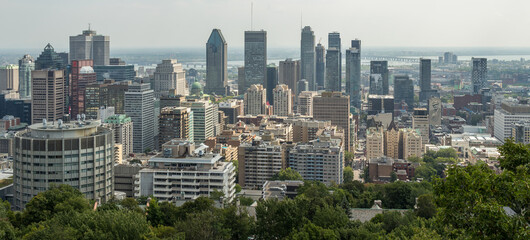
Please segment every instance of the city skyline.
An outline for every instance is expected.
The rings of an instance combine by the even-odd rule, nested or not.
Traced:
[[[273,0],[265,2],[254,2],[253,19],[253,30],[268,30],[270,48],[297,47],[300,40],[300,31],[303,26],[311,26],[315,33],[316,44],[321,37],[322,43],[327,45],[326,34],[333,31],[339,31],[344,39],[363,39],[366,47],[397,47],[401,46],[434,47],[500,47],[504,46],[519,47],[527,47],[530,40],[530,34],[504,26],[515,23],[521,25],[530,24],[525,11],[530,7],[530,3],[524,1],[498,6],[495,1],[479,1],[481,8],[476,8],[477,1],[457,2],[453,0],[433,3],[416,0],[374,2],[368,1],[353,2],[340,0],[327,2],[316,0],[312,0],[310,5],[298,0],[286,2]],[[41,36],[41,38],[28,37],[24,34],[1,34],[0,40],[3,44],[2,48],[40,48],[49,42],[59,49],[68,49],[68,36],[77,35],[80,29],[88,29],[88,24],[99,33],[113,37],[113,48],[164,47],[201,47],[213,28],[222,29],[228,44],[236,48],[244,46],[243,32],[251,29],[250,6],[252,2],[243,0],[211,1],[163,1],[155,6],[151,2],[137,1],[128,1],[126,5],[122,1],[74,3],[63,1],[59,5],[36,1],[26,2],[6,2],[2,5],[11,10],[0,16],[0,20],[7,23],[9,19],[19,19],[16,16],[37,14],[43,11],[58,11],[64,14],[53,14],[48,17],[48,21],[36,22],[20,22],[15,25],[4,25],[4,33],[19,32],[22,28],[30,35]],[[223,9],[239,13],[227,15],[217,9]],[[159,31],[168,28],[178,29],[180,31]],[[111,19],[119,19],[113,24],[108,24]],[[448,11],[452,13],[450,18],[445,17]],[[86,11],[72,11],[74,7]],[[177,14],[173,13],[179,9],[185,9]],[[98,12],[97,18],[93,16],[92,12]],[[123,11],[114,11],[118,7]],[[352,6],[356,11],[352,15]],[[145,16],[137,19],[138,15]]]

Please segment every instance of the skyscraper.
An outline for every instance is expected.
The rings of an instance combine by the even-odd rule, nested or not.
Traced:
[[[371,61],[370,66],[370,94],[383,95],[387,95],[389,92],[389,79],[388,62],[386,61]],[[375,89],[371,88],[375,87]]]
[[[131,117],[133,124],[133,151],[136,153],[141,153],[147,150],[153,150],[155,146],[154,143],[155,131],[154,120],[155,122],[154,101],[154,92],[150,88],[149,83],[143,83],[141,84],[133,84],[128,86],[128,90],[125,94],[124,106],[126,115]]]
[[[351,105],[359,110],[361,107],[361,58],[360,49],[352,47],[352,48],[346,50],[346,92],[350,97]],[[360,46],[360,40],[356,40],[359,42]],[[356,41],[355,39],[351,42]]]
[[[254,84],[256,85],[251,85],[249,89],[247,91],[244,96],[244,114],[257,115],[262,114],[266,114],[266,91],[263,87],[263,86],[259,84]]]
[[[326,78],[325,87],[326,91],[336,91],[341,92],[341,78],[340,73],[341,69],[340,65],[341,65],[340,61],[341,55],[339,49],[335,47],[331,47],[327,49],[326,58]]]
[[[332,48],[336,48],[338,50],[339,54],[339,79],[341,79],[342,69],[342,55],[341,40],[340,33],[337,32],[333,32],[328,34],[328,49]]]
[[[345,96],[340,92],[323,92],[322,94],[313,98],[313,117],[315,120],[330,121],[332,125],[335,125],[343,129],[345,137],[344,140],[344,149],[349,152],[350,148],[350,131],[351,127],[350,122],[350,103],[349,96]]]
[[[325,68],[326,64],[325,59],[326,59],[325,52],[325,47],[321,44],[319,43],[316,47],[315,49],[316,53],[316,73],[315,77],[316,85],[316,90],[324,89],[325,83]]]
[[[214,93],[218,95],[226,95],[226,88],[228,79],[227,68],[227,44],[222,34],[220,29],[213,29],[211,34],[206,44],[206,80],[205,93],[210,94]]]
[[[32,100],[32,123],[40,123],[44,118],[48,121],[56,121],[63,118],[64,112],[65,96],[64,83],[65,81],[64,70],[37,70],[32,72],[32,95],[31,93]]]
[[[316,90],[316,84],[315,79],[316,71],[315,66],[316,68],[315,61],[315,37],[313,32],[310,26],[306,26],[302,29],[301,36],[301,79],[306,79],[308,82],[309,90],[313,91]],[[295,95],[298,92],[294,92]]]
[[[76,116],[85,113],[85,93],[87,85],[96,83],[96,74],[93,69],[93,60],[73,60],[71,65],[71,69],[70,78],[71,82],[70,87],[71,87],[70,98],[71,116]]]
[[[263,30],[259,31],[245,31],[245,46],[244,67],[245,74],[244,83],[239,90],[239,94],[245,93],[245,92],[250,86],[254,84],[258,84],[265,85],[266,81],[267,52],[267,32]]]
[[[188,91],[186,85],[185,72],[182,67],[182,64],[178,63],[176,59],[167,59],[158,64],[154,73],[154,85],[155,97],[159,98],[162,95],[167,95],[169,90],[175,90],[177,95],[187,95]]]
[[[300,61],[296,60],[293,60],[290,58],[287,59],[279,62],[279,76],[278,83],[281,84],[286,84],[291,91],[295,94],[296,94],[297,90],[297,84],[300,77],[299,72],[300,74]]]
[[[479,93],[481,89],[486,87],[487,75],[487,58],[472,58],[472,81],[473,89],[472,93],[474,94],[478,94]]]
[[[20,98],[27,98],[31,97],[31,72],[36,69],[35,68],[35,62],[33,58],[29,55],[24,55],[22,59],[19,60],[19,92]]]
[[[292,103],[292,93],[288,86],[284,84],[280,84],[275,87],[273,92],[274,96],[273,110],[273,114],[279,116],[287,116],[292,113],[293,104]]]
[[[35,70],[54,69],[65,69],[66,67],[63,63],[63,59],[55,52],[53,47],[48,43],[41,54],[39,56],[36,60],[35,63]]]
[[[161,146],[165,143],[175,138],[188,140],[193,142],[193,113],[190,108],[184,107],[165,107],[161,109],[159,119],[159,146]]]
[[[425,101],[429,99],[429,94],[431,90],[431,60],[429,59],[420,58],[419,75],[420,87],[420,95],[419,97],[420,101]]]
[[[133,124],[131,118],[126,115],[122,114],[118,114],[109,117],[104,121],[107,126],[113,130],[114,139],[115,143],[122,144],[122,150],[123,156],[126,156],[133,152]]]
[[[270,64],[272,65],[267,66],[267,82],[266,87],[265,85],[267,95],[266,100],[269,104],[273,103],[274,99],[273,90],[278,84],[278,66],[277,68],[274,64]]]
[[[401,103],[401,101],[405,101],[410,109],[411,109],[414,103],[414,88],[412,80],[411,79],[410,80],[408,75],[395,75],[394,78],[394,102],[399,103]]]
[[[317,91],[303,91],[298,95],[297,108],[297,113],[303,116],[313,116],[313,97],[317,95]]]
[[[11,64],[8,65],[0,67],[0,91],[7,90],[11,90],[18,91],[19,89],[19,67],[15,65]]]
[[[69,52],[70,62],[74,60],[83,60],[92,59],[95,66],[104,65],[110,65],[109,57],[110,58],[110,36],[97,35],[96,31],[90,29],[84,30],[81,35],[74,36],[70,36],[70,50]]]

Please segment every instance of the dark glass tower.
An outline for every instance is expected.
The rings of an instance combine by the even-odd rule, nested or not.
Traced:
[[[52,69],[64,69],[67,67],[63,65],[63,61],[61,57],[55,52],[53,47],[48,43],[44,49],[44,50],[35,61],[35,70]]]
[[[265,87],[266,87],[266,100],[269,104],[273,104],[273,100],[274,100],[273,96],[273,92],[274,88],[278,85],[278,67],[272,64],[272,65],[267,66],[267,83]]]
[[[389,91],[389,79],[388,62],[386,61],[371,61],[370,66],[370,94],[384,95],[388,95]],[[374,87],[377,89],[372,89],[372,87]]]
[[[359,109],[361,108],[361,58],[360,49],[355,47],[346,50],[346,93],[350,96],[351,106],[355,107]]]
[[[335,48],[338,50],[338,60],[339,58],[338,67],[338,72],[339,82],[341,82],[342,76],[342,55],[341,40],[340,33],[336,32],[333,32],[328,34],[328,49]]]
[[[399,102],[405,101],[409,107],[409,109],[413,107],[414,101],[414,88],[412,80],[411,79],[410,80],[408,75],[398,75],[394,76],[394,101],[397,103],[401,103]]]
[[[310,26],[307,26],[302,29],[301,38],[301,79],[306,79],[309,85],[309,89],[313,91],[316,89],[315,74],[316,76],[315,61],[315,39],[314,32],[312,31]]]
[[[245,31],[245,39],[244,74],[245,76],[243,84],[239,84],[240,88],[239,90],[239,94],[244,94],[249,87],[254,84],[266,85],[267,51],[267,32],[262,30],[260,31]]]
[[[425,59],[421,58],[420,61],[419,78],[420,76],[420,101],[426,101],[429,97],[429,96],[431,89],[431,60],[429,59]]]
[[[209,94],[226,95],[226,88],[228,79],[227,70],[227,44],[221,32],[221,30],[217,29],[213,29],[211,34],[206,44],[206,69],[207,73],[206,80],[205,93]]]
[[[316,56],[316,76],[315,74],[316,82],[316,90],[323,89],[325,84],[325,66],[326,62],[325,61],[326,57],[325,56],[325,47],[321,44],[320,43],[316,46],[315,50]]]
[[[472,79],[473,89],[472,93],[475,94],[479,94],[481,89],[486,87],[487,75],[487,58],[472,58]]]
[[[328,91],[341,91],[340,62],[340,50],[335,47],[330,47],[332,48],[328,48],[326,55],[326,78],[325,89]]]

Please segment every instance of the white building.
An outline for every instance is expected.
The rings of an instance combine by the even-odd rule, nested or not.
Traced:
[[[313,116],[313,107],[312,109],[313,101],[313,97],[317,95],[317,92],[311,91],[303,91],[298,95],[297,108],[297,113],[304,116]]]
[[[500,108],[496,108],[494,112],[494,136],[502,142],[504,143],[505,139],[513,137],[512,134],[512,127],[517,123],[521,121],[526,121],[530,120],[530,106],[526,100],[518,102],[503,102]]]
[[[276,86],[273,90],[273,114],[279,116],[287,116],[291,114],[293,106],[292,101],[292,93],[288,86],[284,84],[281,84]]]
[[[150,88],[149,84],[146,83],[142,84],[135,84],[129,85],[128,90],[125,94],[124,109],[127,116],[131,117],[133,124],[133,152],[140,153],[148,149],[153,150],[155,147],[154,141],[155,133],[155,122],[154,99],[154,92]]]
[[[253,115],[266,114],[266,89],[260,84],[255,84],[250,86],[250,87],[247,91],[244,96],[244,114],[249,115],[247,114]]]
[[[170,59],[166,60],[163,60],[162,63],[158,64],[154,73],[154,89],[156,98],[161,96],[159,95],[167,94],[169,90],[175,90],[175,94],[182,95],[188,95],[188,91],[186,85],[185,72],[182,67],[182,64],[178,63],[176,59]]]

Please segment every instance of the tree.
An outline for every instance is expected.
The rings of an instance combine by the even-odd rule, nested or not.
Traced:
[[[5,239],[7,240],[16,239],[15,234],[15,229],[8,219],[12,217],[11,207],[9,203],[10,202],[4,201],[0,199],[0,239]]]
[[[371,182],[371,180],[369,174],[369,168],[368,166],[364,168],[362,177],[365,183],[367,183]]]
[[[507,139],[503,145],[498,148],[500,155],[499,160],[501,168],[514,172],[518,166],[527,165],[527,167],[530,163],[530,145],[525,145],[521,143],[515,143],[513,139]]]
[[[354,153],[347,151],[346,150],[344,154],[345,164],[347,166],[351,166],[352,162],[353,162],[355,157]]]
[[[323,207],[318,207],[312,220],[312,222],[318,226],[325,228],[331,229],[335,229],[345,227],[349,219],[344,210],[339,207],[335,207],[327,205]]]
[[[430,194],[425,194],[418,197],[417,201],[417,205],[416,214],[420,217],[428,219],[433,217],[436,213],[436,205],[435,207],[433,196]]]
[[[256,229],[255,233],[258,239],[282,239],[290,235],[290,233],[302,226],[307,220],[306,216],[308,216],[304,207],[308,204],[302,205],[303,200],[294,200],[288,199],[281,201],[281,202],[274,198],[274,199],[265,200],[259,202],[256,208]]]
[[[224,228],[222,222],[222,217],[213,210],[203,211],[194,213],[190,213],[184,221],[178,222],[176,226],[177,230],[185,233],[185,239],[197,240],[208,239],[229,239],[230,235],[229,229]]]
[[[339,236],[333,230],[329,229],[325,229],[316,225],[312,223],[305,224],[303,228],[299,230],[293,231],[287,239],[292,240],[338,240]]]
[[[289,167],[290,168],[283,169],[272,178],[272,180],[279,180],[283,181],[288,180],[303,180],[302,176],[296,171],[292,169]]]
[[[343,182],[352,182],[354,177],[353,169],[350,167],[345,167],[343,171]]]
[[[383,205],[385,208],[398,209],[411,209],[414,205],[414,200],[412,194],[412,189],[411,185],[404,182],[399,181],[394,183],[386,184],[383,186],[384,192],[383,199]]]
[[[396,172],[394,171],[392,171],[391,174],[390,178],[390,182],[392,182],[392,183],[396,181],[398,179],[397,176]]]

